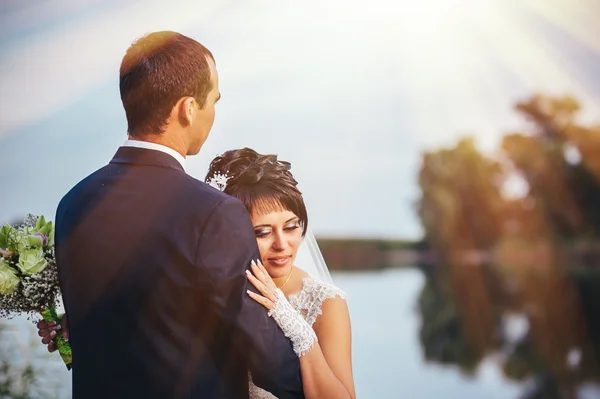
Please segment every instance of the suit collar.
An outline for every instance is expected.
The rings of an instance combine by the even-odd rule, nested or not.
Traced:
[[[172,156],[164,152],[152,149],[139,148],[135,147],[120,147],[117,151],[110,163],[117,164],[128,164],[148,166],[154,166],[168,168],[185,172],[185,171],[179,161]]]
[[[185,157],[180,154],[175,150],[171,148],[157,143],[151,142],[132,139],[128,139],[121,147],[131,147],[142,148],[160,151],[168,154],[174,157],[182,166],[185,171]]]

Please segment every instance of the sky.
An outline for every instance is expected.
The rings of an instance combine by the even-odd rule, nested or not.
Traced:
[[[423,152],[454,144],[462,135],[474,136],[483,150],[491,153],[503,134],[528,127],[512,110],[514,103],[538,92],[554,95],[574,94],[583,104],[582,121],[600,123],[600,28],[593,17],[600,14],[600,4],[591,0],[387,0],[306,0],[299,2],[257,0],[235,1],[47,0],[5,0],[0,3],[0,209],[0,222],[29,213],[43,214],[52,218],[60,198],[83,177],[106,164],[126,137],[126,124],[118,90],[118,67],[130,42],[151,31],[173,29],[196,39],[210,49],[216,58],[222,96],[214,127],[200,154],[187,159],[187,173],[202,180],[211,159],[225,150],[249,146],[262,153],[274,153],[290,163],[307,203],[311,227],[317,236],[393,238],[420,238],[422,231],[413,205],[419,196],[417,176]]]

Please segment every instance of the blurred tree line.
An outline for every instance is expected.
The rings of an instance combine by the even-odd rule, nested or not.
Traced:
[[[529,398],[576,398],[578,386],[585,382],[599,381],[600,322],[596,321],[600,308],[600,125],[587,126],[577,121],[581,105],[572,97],[555,98],[537,94],[514,107],[530,124],[529,130],[505,135],[496,154],[484,155],[470,138],[461,139],[454,147],[435,150],[423,155],[419,176],[421,196],[417,204],[417,211],[425,231],[425,240],[436,259],[434,267],[424,268],[427,278],[418,302],[423,320],[420,336],[426,360],[458,365],[466,374],[473,373],[483,358],[493,354],[500,359],[506,376],[518,381],[532,380],[534,388],[525,395]],[[513,193],[506,189],[516,182],[521,182],[521,192]],[[516,334],[515,320],[521,320],[522,335]]]
[[[531,131],[507,134],[502,141],[500,155],[493,158],[481,154],[472,139],[463,139],[453,148],[424,153],[419,176],[419,183],[422,195],[418,205],[418,213],[425,229],[428,242],[443,260],[449,252],[461,249],[493,250],[503,240],[537,241],[541,238],[564,242],[597,240],[600,235],[600,126],[583,126],[575,121],[581,106],[572,97],[556,98],[538,95],[518,104],[514,108],[532,123]],[[503,195],[503,186],[510,177],[517,175],[527,183],[527,192],[516,199]]]

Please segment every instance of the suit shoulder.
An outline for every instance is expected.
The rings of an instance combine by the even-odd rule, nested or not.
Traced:
[[[59,208],[63,205],[67,204],[72,198],[98,176],[102,174],[108,167],[107,165],[95,171],[89,175],[85,177],[73,186],[62,198],[59,203],[58,208]]]

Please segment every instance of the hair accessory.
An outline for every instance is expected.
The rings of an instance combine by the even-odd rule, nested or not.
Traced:
[[[206,183],[211,186],[221,191],[224,191],[227,185],[227,182],[230,177],[228,177],[227,172],[224,174],[219,173],[221,172],[215,172],[211,178],[207,179]]]

